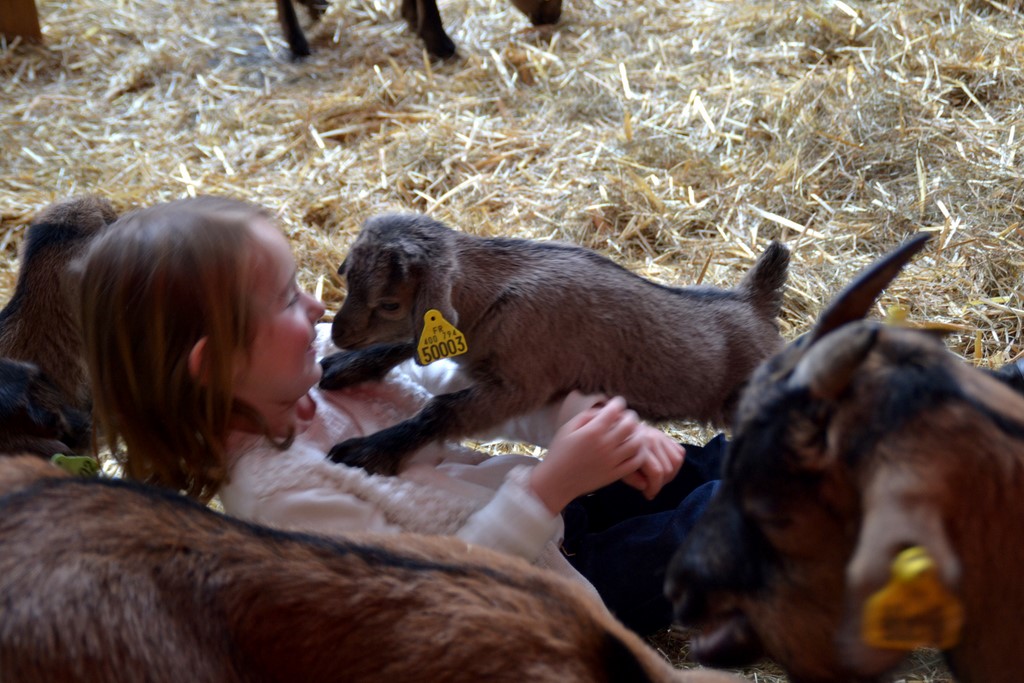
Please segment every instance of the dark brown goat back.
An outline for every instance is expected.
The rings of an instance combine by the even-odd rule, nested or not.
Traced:
[[[738,679],[709,672],[678,673],[643,641],[620,625],[583,588],[525,563],[451,538],[404,535],[383,536],[357,535],[337,540],[271,530],[224,517],[176,494],[115,480],[67,478],[35,458],[0,458],[0,605],[0,678],[7,683],[68,680],[140,682],[365,681],[456,682],[691,681],[695,683],[738,683]]]

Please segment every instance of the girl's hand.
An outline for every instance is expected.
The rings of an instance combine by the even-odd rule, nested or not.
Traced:
[[[635,436],[643,442],[642,452],[644,456],[643,463],[638,470],[623,477],[623,482],[637,489],[649,500],[653,499],[664,485],[676,476],[685,458],[685,449],[662,431],[649,425],[640,423]]]
[[[650,458],[657,458],[659,465],[649,468],[652,483],[656,481],[658,489],[663,482],[655,477],[655,469],[659,472],[664,469],[662,462],[667,457],[667,449],[659,446],[654,455],[649,441],[636,414],[627,408],[624,399],[616,397],[602,406],[587,410],[568,421],[556,434],[544,459],[531,473],[530,484],[535,494],[553,514],[559,514],[566,505],[578,496],[591,492],[626,476],[638,472]],[[651,487],[645,475],[642,492]]]

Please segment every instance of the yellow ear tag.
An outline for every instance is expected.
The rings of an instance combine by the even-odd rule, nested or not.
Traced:
[[[884,323],[888,325],[904,327],[908,326],[908,311],[905,307],[897,305],[893,305],[887,308]]]
[[[430,309],[425,313],[423,329],[417,349],[417,359],[420,365],[427,365],[435,361],[464,354],[469,350],[463,333],[443,317],[440,311],[436,309]]]
[[[89,477],[97,476],[100,471],[98,463],[92,458],[88,456],[67,456],[63,454],[54,454],[51,458],[51,462],[74,476]]]
[[[933,559],[923,547],[915,546],[903,550],[893,561],[890,582],[869,598],[863,612],[862,639],[869,646],[892,649],[907,650],[923,647],[949,648],[958,643],[963,622],[963,609],[959,600],[941,582]]]

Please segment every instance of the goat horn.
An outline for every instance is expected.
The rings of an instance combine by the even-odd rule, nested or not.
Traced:
[[[852,321],[862,319],[867,313],[883,289],[893,280],[903,267],[924,245],[930,237],[930,233],[920,233],[877,261],[865,270],[839,294],[820,316],[817,323],[808,336],[804,346],[812,344],[826,334]]]

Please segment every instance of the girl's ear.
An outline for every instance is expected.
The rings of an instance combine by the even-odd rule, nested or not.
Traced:
[[[198,381],[203,382],[202,372],[205,358],[205,348],[209,337],[203,336],[192,348],[188,357],[188,368],[190,376]]]

